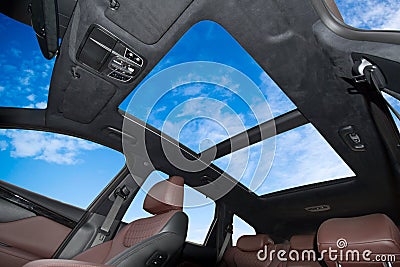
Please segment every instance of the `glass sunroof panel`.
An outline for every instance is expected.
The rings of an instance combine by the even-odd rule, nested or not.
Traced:
[[[204,21],[198,23],[191,28],[158,64],[139,86],[134,90],[120,106],[121,109],[150,124],[176,139],[196,152],[199,152],[229,137],[296,108],[290,100],[268,75],[227,31],[215,22]]]
[[[0,65],[1,69],[0,88],[0,106],[7,107],[46,109],[47,103],[49,87],[52,71],[55,60],[46,60],[41,53],[36,37],[35,33],[31,27],[16,21],[0,13],[0,34],[3,36],[0,44]]]
[[[334,180],[342,178],[355,176],[355,174],[327,142],[312,124],[307,124],[276,136],[276,147],[275,152],[271,147],[271,140],[266,140],[256,145],[238,151],[217,160],[213,163],[237,179],[244,185],[257,194],[262,195],[306,185]],[[243,163],[245,158],[249,159]]]

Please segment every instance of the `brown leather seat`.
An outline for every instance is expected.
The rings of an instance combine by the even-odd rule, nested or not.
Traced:
[[[182,177],[173,176],[167,180],[158,183],[151,188],[145,199],[143,209],[155,215],[154,216],[137,220],[132,222],[126,226],[116,235],[114,239],[89,249],[78,255],[72,260],[40,260],[31,262],[25,265],[25,267],[50,267],[55,266],[59,267],[109,266],[146,266],[149,260],[159,256],[164,257],[163,266],[173,265],[184,244],[187,232],[188,218],[182,211],[183,201],[183,189],[184,181]]]
[[[224,254],[222,266],[233,267],[243,267],[258,266],[262,267],[273,266],[283,266],[286,264],[279,261],[275,255],[272,259],[268,257],[264,260],[260,260],[256,254],[261,250],[265,251],[265,247],[267,252],[268,253],[273,250],[277,251],[281,249],[287,251],[289,248],[289,246],[285,244],[276,245],[272,239],[268,235],[262,234],[255,235],[245,235],[239,238],[236,247],[232,247],[228,248]]]
[[[382,262],[384,256],[387,260],[392,254],[396,260],[389,260],[392,266],[400,266],[400,233],[398,228],[389,217],[383,214],[373,214],[365,216],[349,218],[338,218],[327,220],[320,226],[317,236],[318,248],[321,253],[330,249],[337,250],[337,253],[332,253],[332,255],[337,255],[337,258],[330,257],[328,253],[323,254],[324,259],[328,266],[337,266],[338,263],[341,267],[356,266],[391,266]],[[362,254],[366,252],[365,257]],[[344,255],[341,258],[340,254]]]
[[[311,235],[296,235],[291,237],[290,242],[290,249],[289,253],[287,257],[288,259],[287,266],[294,267],[321,267],[317,260],[318,256],[314,248],[314,241],[315,235],[309,234]]]

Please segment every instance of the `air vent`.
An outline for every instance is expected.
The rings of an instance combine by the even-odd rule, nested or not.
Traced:
[[[317,205],[319,206],[306,207],[305,210],[311,212],[320,212],[327,211],[331,209],[329,205]]]

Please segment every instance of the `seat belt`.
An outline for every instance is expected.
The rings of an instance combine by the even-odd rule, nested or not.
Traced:
[[[220,249],[217,259],[217,264],[221,261],[229,243],[231,239],[233,232],[233,228],[232,224],[229,224],[226,229],[226,233],[224,241]]]
[[[362,59],[360,64],[355,66],[354,68],[359,75],[354,76],[353,79],[356,84],[363,83],[367,83],[373,88],[377,90],[380,94],[384,92],[396,99],[400,102],[400,94],[392,91],[386,88],[387,84],[385,77],[381,70],[375,65],[374,65],[365,59]],[[400,114],[382,95],[382,97],[385,102],[387,106],[400,121]]]
[[[387,119],[387,115],[383,111],[381,105],[388,107],[389,111],[392,111],[395,116],[400,120],[400,115],[388,101],[383,97],[382,92],[384,92],[390,95],[400,101],[400,94],[391,90],[386,88],[387,84],[385,77],[381,70],[375,65],[365,59],[361,59],[361,63],[357,64],[353,67],[359,75],[353,77],[354,85],[357,90],[362,93],[366,90],[374,90],[381,95],[381,103],[373,103],[370,99],[370,113],[377,127],[379,133],[383,136],[382,128],[383,129],[390,127],[396,132],[397,138],[394,142],[389,143],[385,141],[384,143],[392,160],[397,163],[400,157],[400,153],[397,148],[400,137],[395,124]]]
[[[115,198],[114,202],[97,234],[95,239],[91,245],[91,247],[93,247],[100,244],[104,242],[106,238],[109,234],[110,229],[123,203],[125,199],[126,199],[130,192],[128,188],[124,185],[123,187],[119,187],[114,191]]]

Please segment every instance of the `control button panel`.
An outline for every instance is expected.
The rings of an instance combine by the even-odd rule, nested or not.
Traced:
[[[151,267],[163,266],[166,261],[168,257],[168,255],[164,253],[159,252],[155,252],[146,263],[146,266]]]
[[[124,82],[128,82],[136,76],[140,71],[140,65],[124,57],[118,56],[114,56],[111,60],[108,65],[109,66],[107,67],[113,71],[108,74],[108,76],[114,79],[119,80]]]
[[[127,83],[133,81],[145,66],[145,59],[120,40],[104,29],[96,25],[97,26],[92,26],[88,33],[84,42],[82,43],[77,56],[78,61],[112,79],[121,82]]]
[[[125,58],[126,58],[134,62],[141,67],[142,67],[144,63],[142,58],[130,50],[128,49],[126,49],[124,54]]]

